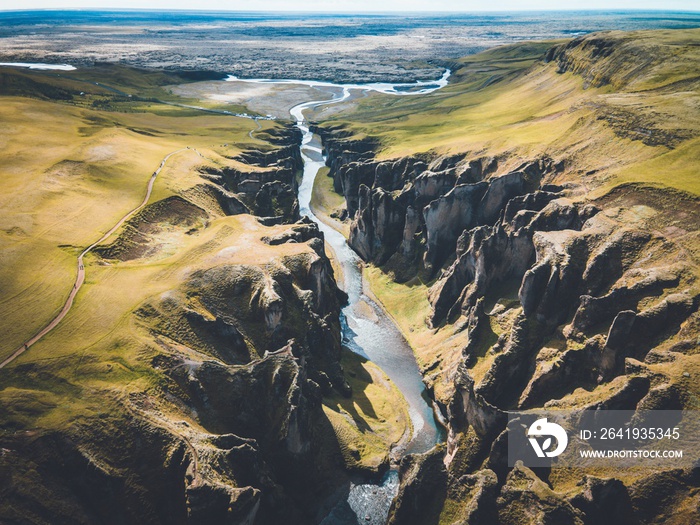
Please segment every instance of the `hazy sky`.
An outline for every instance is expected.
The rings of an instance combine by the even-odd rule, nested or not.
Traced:
[[[700,0],[461,0],[280,0],[131,0],[24,0],[20,2],[16,0],[0,0],[0,10],[43,8],[145,8],[269,11],[338,11],[359,12],[382,11],[468,11],[592,9],[655,9],[700,11]]]

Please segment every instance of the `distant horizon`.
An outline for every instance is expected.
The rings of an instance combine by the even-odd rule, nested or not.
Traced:
[[[0,12],[69,11],[92,12],[160,12],[169,11],[206,13],[297,14],[346,14],[359,15],[432,14],[515,13],[542,13],[575,12],[585,13],[604,12],[612,13],[619,12],[636,12],[692,13],[700,13],[700,9],[638,8],[579,8],[543,9],[487,9],[457,10],[386,10],[382,11],[360,10],[355,11],[333,10],[316,10],[272,9],[268,10],[252,9],[240,9],[176,8],[154,7],[147,8],[131,7],[33,7],[35,8],[7,9],[0,8]]]
[[[190,2],[183,0],[112,0],[113,5],[105,6],[98,0],[74,0],[67,6],[60,0],[26,0],[24,7],[0,8],[0,12],[59,11],[85,11],[110,12],[133,11],[137,12],[160,11],[177,11],[197,13],[223,13],[334,14],[375,15],[418,14],[524,13],[589,12],[655,12],[678,13],[700,13],[696,0],[668,0],[661,2],[657,0],[570,0],[565,7],[560,6],[561,0],[527,0],[526,5],[520,0],[470,0],[466,2],[451,0],[383,0],[381,10],[374,7],[377,3],[373,0],[306,0],[302,1],[266,0],[263,7],[249,8],[250,2],[231,0],[200,0],[197,7],[192,7]]]

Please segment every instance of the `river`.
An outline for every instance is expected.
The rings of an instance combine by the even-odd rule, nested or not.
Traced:
[[[0,66],[14,67],[38,70],[49,70],[70,71],[77,70],[74,66],[66,64],[52,64],[38,63],[8,62],[0,62]]]
[[[320,138],[310,131],[302,113],[307,108],[340,102],[348,98],[352,89],[363,89],[359,86],[336,86],[344,89],[332,99],[306,102],[293,107],[290,112],[303,136],[301,148],[304,168],[298,196],[301,215],[308,217],[318,225],[342,270],[344,282],[340,285],[349,296],[348,303],[341,312],[342,333],[344,345],[379,366],[401,391],[407,402],[413,429],[412,439],[401,449],[393,451],[395,457],[409,453],[421,453],[429,450],[436,444],[444,440],[444,433],[441,425],[437,422],[412,350],[388,314],[363,292],[362,262],[358,255],[349,247],[343,234],[321,221],[313,212],[310,205],[314,181],[320,169],[325,165]],[[351,484],[346,500],[337,505],[322,521],[322,525],[335,525],[358,524],[383,525],[386,521],[391,503],[398,490],[398,473],[392,468],[379,483],[360,482]],[[365,303],[365,308],[370,307],[374,315],[358,314],[359,303]],[[392,91],[383,84],[381,92],[396,94],[407,94],[400,91]],[[437,88],[431,82],[431,88],[425,88],[423,92],[429,92]],[[380,90],[374,85],[365,89]]]

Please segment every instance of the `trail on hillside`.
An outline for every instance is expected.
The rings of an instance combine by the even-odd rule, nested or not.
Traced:
[[[181,148],[172,152],[165,156],[158,167],[151,176],[147,185],[147,190],[143,200],[138,206],[127,213],[109,230],[96,241],[89,246],[78,256],[77,263],[77,276],[70,293],[60,312],[41,330],[34,335],[7,358],[0,363],[0,370],[21,355],[53,329],[63,320],[72,307],[75,298],[85,281],[85,270],[83,260],[85,256],[97,246],[106,240],[130,218],[146,206],[150,198],[155,180],[169,159],[174,155],[183,151],[190,150],[202,156],[199,152],[188,147],[189,148]]]

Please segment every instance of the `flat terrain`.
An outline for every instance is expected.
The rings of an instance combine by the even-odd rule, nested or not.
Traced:
[[[440,78],[442,66],[453,60],[495,46],[522,41],[572,37],[590,32],[613,29],[678,28],[698,26],[698,13],[627,12],[580,12],[574,17],[561,13],[496,13],[476,15],[453,14],[445,15],[336,15],[244,13],[171,12],[167,14],[144,11],[101,12],[81,11],[15,11],[0,13],[0,61],[21,61],[66,62],[78,66],[92,65],[96,62],[117,62],[134,66],[175,70],[202,70],[230,73],[247,78],[297,78],[348,82],[383,81],[405,81]]]
[[[287,120],[291,118],[289,112],[291,108],[304,101],[329,99],[332,95],[330,91],[341,91],[337,89],[321,89],[300,85],[270,85],[232,81],[213,81],[209,82],[198,82],[166,87],[167,91],[176,96],[187,99],[195,99],[211,105],[239,105],[247,107],[250,111],[263,115],[270,115],[280,119]]]

